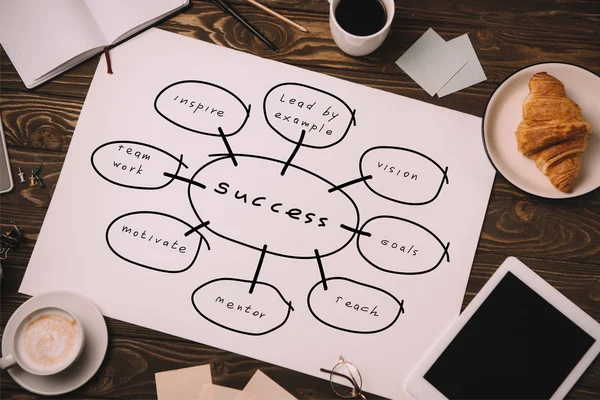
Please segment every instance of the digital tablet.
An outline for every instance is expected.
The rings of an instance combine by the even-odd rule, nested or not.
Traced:
[[[564,397],[600,351],[600,324],[592,318],[517,259],[510,256],[500,267],[443,336],[431,349],[405,383],[408,391],[418,399],[558,399]]]

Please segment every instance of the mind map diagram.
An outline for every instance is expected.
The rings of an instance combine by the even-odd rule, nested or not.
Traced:
[[[306,303],[311,314],[319,322],[334,329],[357,334],[372,334],[389,329],[405,312],[405,301],[380,288],[340,276],[328,277],[323,260],[356,242],[357,251],[370,266],[393,277],[431,273],[445,261],[450,262],[449,242],[444,242],[431,230],[415,221],[391,215],[374,216],[361,224],[359,207],[344,189],[352,185],[363,185],[375,196],[408,206],[421,206],[434,202],[449,181],[448,171],[426,155],[409,148],[380,146],[367,149],[358,160],[359,176],[347,182],[334,182],[292,162],[298,151],[323,151],[342,142],[357,124],[356,111],[334,94],[299,83],[280,83],[265,93],[261,113],[253,113],[253,118],[264,118],[276,137],[294,144],[292,153],[277,159],[258,154],[236,153],[227,139],[243,130],[253,110],[231,91],[211,82],[187,80],[170,84],[156,95],[154,107],[159,116],[188,133],[209,136],[223,144],[223,153],[207,155],[211,160],[191,174],[182,154],[175,156],[149,143],[124,140],[104,143],[93,151],[90,162],[97,174],[105,180],[126,190],[159,190],[171,184],[187,185],[188,202],[198,221],[189,222],[159,211],[135,210],[116,217],[106,228],[106,243],[115,256],[135,266],[166,274],[186,273],[211,246],[202,231],[209,231],[217,238],[256,250],[253,280],[225,277],[204,282],[188,295],[198,315],[216,326],[245,335],[265,335],[281,327],[293,316],[294,306],[277,287],[259,279],[264,257],[283,257],[299,263],[313,263],[318,269],[321,279],[306,289]],[[267,218],[277,229],[256,230]],[[358,317],[349,319],[338,311],[343,308],[354,311]],[[253,181],[264,182],[259,190],[246,184]]]

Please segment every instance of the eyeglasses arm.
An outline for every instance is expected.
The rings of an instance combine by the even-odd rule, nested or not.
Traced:
[[[357,385],[355,381],[349,377],[343,374],[331,370],[323,369],[325,368],[320,368],[320,372],[328,373],[339,377],[344,378],[350,382],[350,383],[359,394],[361,392],[361,388]]]

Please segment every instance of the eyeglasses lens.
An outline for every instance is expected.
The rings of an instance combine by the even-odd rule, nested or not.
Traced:
[[[335,366],[331,375],[331,385],[334,391],[341,397],[348,399],[357,397],[362,387],[362,379],[360,374],[353,364],[346,362],[340,362]]]

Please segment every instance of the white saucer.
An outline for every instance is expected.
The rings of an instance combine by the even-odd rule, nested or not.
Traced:
[[[15,330],[21,317],[27,314],[36,308],[50,306],[62,307],[75,315],[82,325],[85,333],[85,342],[83,351],[77,361],[67,369],[57,374],[49,376],[35,376],[15,366],[7,371],[15,382],[27,390],[42,395],[58,395],[73,391],[87,382],[98,370],[105,356],[108,344],[108,334],[106,324],[102,315],[92,302],[76,293],[64,291],[55,291],[38,295],[28,300],[19,307],[10,318],[5,328],[2,340],[2,354],[9,354],[12,348]]]
[[[500,174],[523,191],[545,198],[568,198],[583,195],[600,187],[600,77],[581,67],[563,63],[543,63],[527,67],[516,72],[506,79],[496,90],[489,99],[483,118],[482,132],[486,151],[491,162]],[[528,83],[534,74],[543,70],[563,82],[567,95],[581,107],[584,119],[591,123],[594,129],[586,150],[582,157],[582,170],[574,182],[572,193],[565,193],[555,188],[544,174],[538,169],[533,161],[518,152],[515,131],[522,118],[522,104],[529,92]]]

